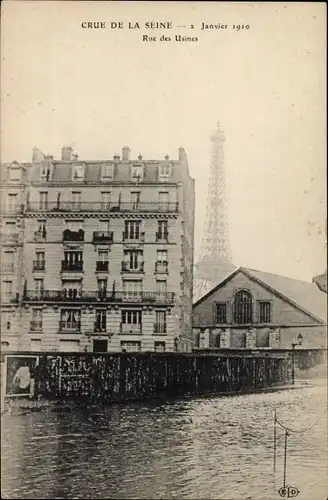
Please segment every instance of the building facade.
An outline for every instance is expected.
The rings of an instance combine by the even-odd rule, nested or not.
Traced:
[[[321,348],[326,348],[327,295],[314,284],[259,271],[243,268],[239,268],[193,305],[193,328],[196,345],[200,348],[206,348],[210,347],[240,349],[278,348],[290,349],[300,333],[302,337],[302,347],[306,349]]]
[[[33,152],[33,161],[29,171],[29,181],[24,190],[25,202],[23,213],[24,225],[24,246],[22,264],[24,279],[19,299],[20,321],[19,350],[46,351],[187,351],[192,349],[192,314],[194,203],[194,181],[190,176],[185,151],[180,147],[178,160],[172,162],[167,155],[164,160],[145,161],[140,155],[137,160],[131,160],[129,147],[122,148],[122,156],[115,155],[110,161],[80,161],[70,147],[63,147],[60,161],[45,155],[35,148]]]
[[[30,164],[14,163],[2,165],[0,173],[1,225],[0,236],[1,234],[1,263],[0,267],[1,275],[1,301],[0,305],[1,319],[1,342],[2,348],[6,348],[17,349],[19,344],[21,311],[19,298],[22,287],[23,270],[24,218],[25,189],[28,177]]]

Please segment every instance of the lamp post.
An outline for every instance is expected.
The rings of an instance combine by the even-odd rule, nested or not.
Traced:
[[[303,338],[301,332],[297,337],[297,342],[292,343],[292,382],[293,386],[295,383],[295,347],[299,345],[299,347],[302,343]]]

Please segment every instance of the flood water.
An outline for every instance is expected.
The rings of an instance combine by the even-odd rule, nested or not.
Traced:
[[[287,483],[300,489],[298,499],[327,500],[327,429],[326,386],[321,386],[263,394],[192,399],[175,401],[116,405],[99,410],[75,410],[64,413],[57,413],[49,411],[17,416],[3,416],[2,424],[2,498],[47,499],[152,499],[280,499],[277,491],[283,484],[284,442],[284,429],[277,428],[277,451],[276,474],[273,474],[273,412],[276,407],[278,419],[293,430],[310,429],[305,432],[289,434],[287,445]]]

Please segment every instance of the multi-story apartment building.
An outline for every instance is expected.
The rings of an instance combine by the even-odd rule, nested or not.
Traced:
[[[121,157],[117,155],[107,161],[80,161],[70,147],[63,147],[60,161],[34,150],[24,211],[25,225],[21,328],[18,348],[22,350],[91,351],[159,351],[192,350],[192,322],[193,252],[194,224],[194,181],[190,176],[185,151],[180,147],[178,160],[144,160],[141,156],[131,161],[129,147],[123,148]]]
[[[1,277],[1,300],[0,304],[1,322],[1,347],[15,350],[19,347],[20,329],[20,311],[19,295],[22,288],[24,224],[24,214],[25,188],[28,176],[30,164],[22,164],[14,162],[10,164],[5,164],[1,166],[0,178],[1,180],[0,186],[1,208],[0,206],[1,220],[0,240],[1,248],[1,263],[0,267]]]

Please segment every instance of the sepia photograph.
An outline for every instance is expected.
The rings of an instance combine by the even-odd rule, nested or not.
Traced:
[[[0,212],[1,334],[1,499],[78,499],[277,500],[281,498],[328,500],[327,356],[326,5],[322,2],[223,2],[3,0],[1,11]]]

